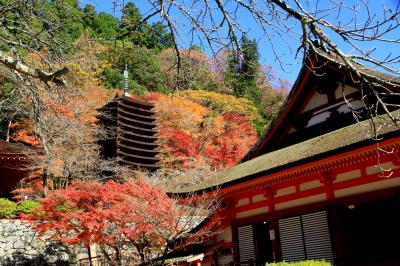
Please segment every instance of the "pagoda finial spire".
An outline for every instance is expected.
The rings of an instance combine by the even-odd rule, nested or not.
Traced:
[[[126,61],[125,62],[125,68],[123,73],[124,81],[124,96],[130,96],[130,94],[128,92],[128,65]]]

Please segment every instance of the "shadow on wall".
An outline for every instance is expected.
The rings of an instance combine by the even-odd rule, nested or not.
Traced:
[[[57,243],[49,243],[41,254],[34,254],[21,250],[17,250],[10,255],[4,258],[0,258],[0,265],[5,266],[23,265],[24,266],[39,266],[55,265],[60,266],[69,265],[73,264],[71,260],[70,253],[69,249]]]

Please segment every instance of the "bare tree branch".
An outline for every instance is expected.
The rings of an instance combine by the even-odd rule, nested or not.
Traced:
[[[0,63],[13,70],[22,74],[35,78],[46,83],[49,82],[53,82],[54,84],[63,86],[66,85],[64,79],[63,81],[60,77],[68,73],[69,71],[67,67],[64,67],[54,72],[50,73],[37,68],[33,68],[23,63],[19,60],[12,57],[6,55],[4,52],[0,51]]]
[[[375,134],[370,135],[370,138],[378,142],[380,138],[379,128],[389,126],[388,121],[394,126],[399,127],[399,118],[392,115],[391,110],[398,108],[400,85],[398,77],[400,73],[400,56],[389,51],[382,56],[386,45],[400,46],[400,39],[398,32],[400,25],[400,2],[394,3],[389,7],[366,0],[353,1],[351,4],[336,0],[316,1],[296,0],[292,1],[282,0],[228,0],[224,1],[216,0],[183,1],[175,0],[147,0],[154,8],[147,13],[152,14],[158,10],[161,17],[166,21],[173,35],[175,50],[179,52],[178,45],[187,40],[208,48],[213,52],[234,50],[242,55],[237,39],[241,36],[248,35],[248,31],[253,29],[248,26],[251,22],[261,33],[271,52],[273,57],[280,65],[283,70],[289,62],[284,62],[281,55],[286,55],[288,51],[295,51],[296,57],[303,54],[305,58],[315,55],[324,60],[326,64],[336,64],[360,89],[364,113],[354,109],[348,101],[349,107],[357,121],[368,119]],[[375,119],[383,113],[390,119],[384,122],[380,119]],[[185,34],[193,37],[180,40]],[[278,47],[283,43],[287,47]],[[308,66],[311,70],[316,66]]]

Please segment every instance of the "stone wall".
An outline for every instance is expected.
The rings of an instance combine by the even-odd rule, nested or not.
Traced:
[[[13,265],[77,265],[76,255],[76,250],[65,246],[57,242],[51,241],[46,241],[42,238],[37,238],[37,233],[33,231],[28,223],[20,220],[0,219],[0,265],[4,266]]]

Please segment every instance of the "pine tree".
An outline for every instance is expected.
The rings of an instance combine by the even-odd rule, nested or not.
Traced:
[[[121,39],[126,39],[130,41],[133,45],[139,46],[143,46],[149,49],[154,49],[159,51],[172,46],[172,38],[171,33],[167,31],[165,26],[161,22],[157,22],[153,24],[149,24],[145,21],[142,21],[143,17],[139,10],[134,3],[128,2],[122,10],[122,14],[119,37]]]
[[[256,104],[260,103],[259,102],[259,90],[256,85],[257,80],[259,76],[260,65],[258,61],[259,55],[257,44],[255,40],[251,40],[244,34],[241,39],[241,43],[242,57],[239,57],[237,51],[232,51],[229,56],[225,76],[227,83],[232,87],[234,95],[238,97],[244,97],[248,98]]]
[[[90,4],[87,4],[83,9],[83,22],[84,22],[86,27],[90,27],[90,28],[94,29],[95,25],[96,14],[96,10],[94,6]]]

